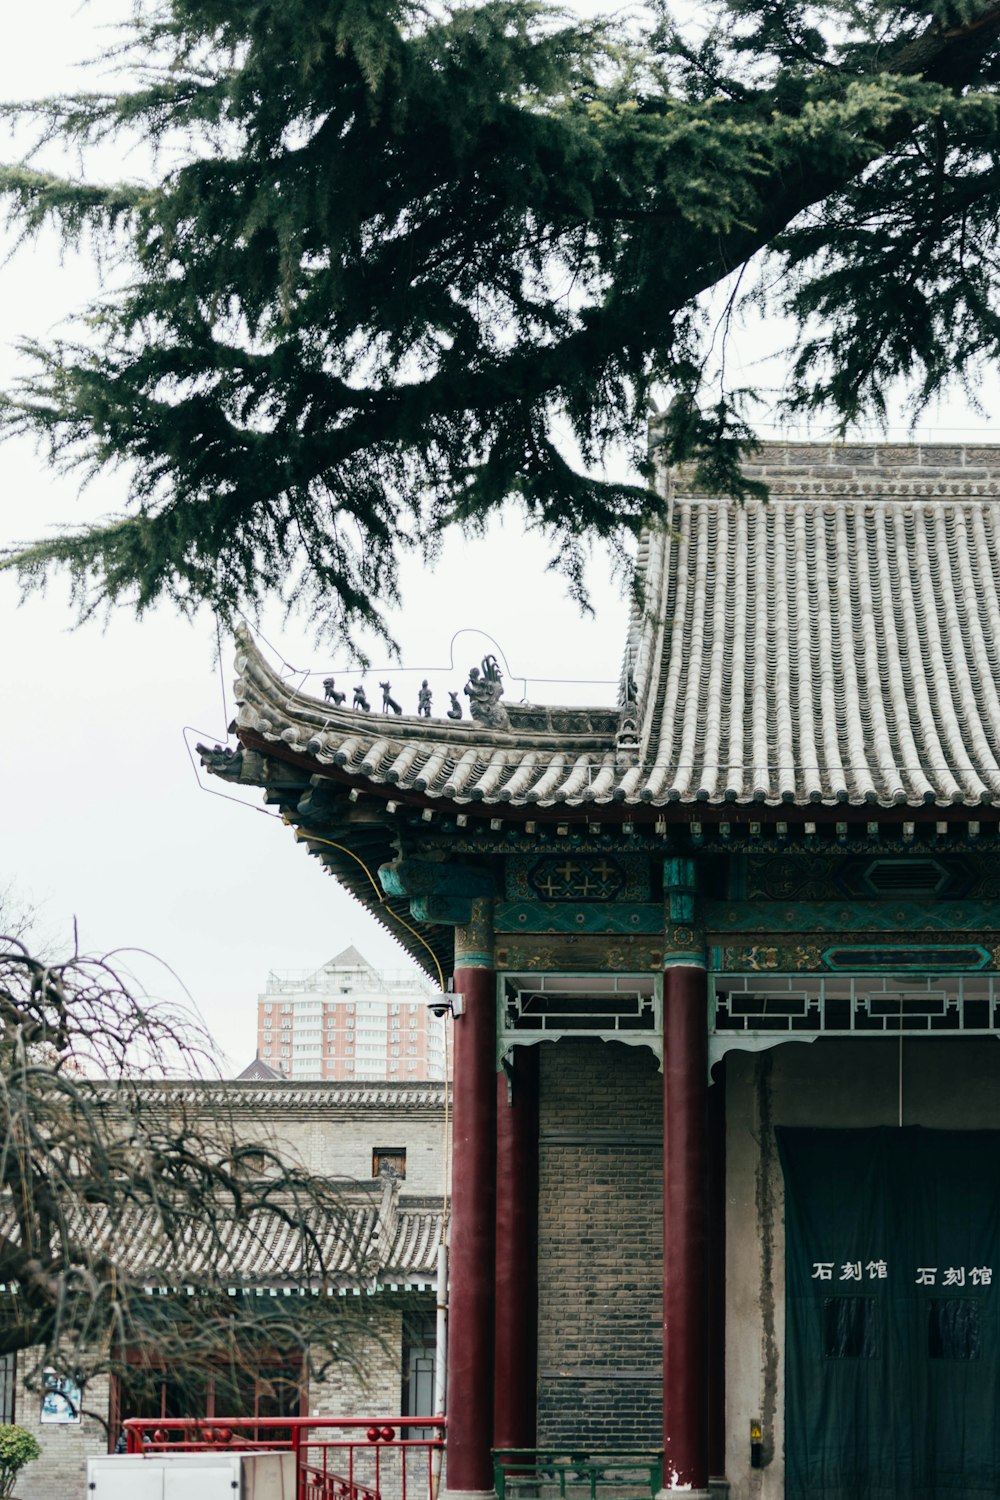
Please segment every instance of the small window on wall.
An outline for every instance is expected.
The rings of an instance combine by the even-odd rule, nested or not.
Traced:
[[[407,1317],[404,1321],[402,1355],[402,1412],[408,1416],[430,1416],[434,1413],[435,1359],[436,1325],[433,1316]],[[435,1435],[432,1428],[409,1429],[408,1436],[415,1439],[428,1439]]]
[[[835,1297],[825,1299],[823,1307],[823,1340],[825,1357],[835,1359],[869,1359],[876,1357],[876,1324],[877,1308],[874,1299],[862,1297]]]
[[[16,1356],[13,1352],[0,1356],[0,1424],[12,1424],[15,1420],[15,1392]]]
[[[378,1178],[385,1168],[401,1179],[405,1179],[406,1173],[406,1148],[394,1147],[388,1148],[381,1147],[372,1149],[372,1178]]]
[[[973,1299],[951,1298],[934,1300],[930,1303],[928,1333],[928,1353],[930,1358],[967,1361],[979,1360],[981,1356],[981,1303]]]

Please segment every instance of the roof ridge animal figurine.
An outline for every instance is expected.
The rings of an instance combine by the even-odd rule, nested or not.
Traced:
[[[402,715],[402,707],[391,697],[391,683],[388,681],[378,683],[382,691],[382,703],[383,713],[389,713],[390,711],[397,715]]]
[[[340,706],[346,701],[346,693],[337,691],[335,685],[335,678],[331,676],[323,679],[324,697],[326,701],[332,701],[335,706]]]
[[[481,668],[471,667],[464,692],[470,701],[470,713],[472,718],[487,727],[505,730],[510,728],[509,716],[501,701],[503,686],[502,675],[495,656],[488,655],[483,658]]]

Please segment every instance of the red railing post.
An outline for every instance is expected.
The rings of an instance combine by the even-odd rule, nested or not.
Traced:
[[[295,1479],[297,1500],[306,1500],[305,1491],[305,1481],[306,1477],[301,1461],[301,1426],[296,1422],[291,1429],[291,1436],[292,1450],[294,1458]]]
[[[296,1473],[295,1500],[409,1500],[409,1467],[412,1454],[418,1479],[419,1455],[425,1455],[426,1491],[415,1500],[437,1500],[435,1460],[443,1451],[447,1423],[445,1418],[234,1418],[216,1417],[207,1422],[197,1418],[163,1419],[129,1419],[124,1427],[128,1452],[152,1457],[165,1452],[247,1451],[262,1450],[291,1452]],[[394,1460],[384,1456],[383,1448],[398,1454],[401,1471],[397,1486]],[[345,1452],[348,1472],[342,1471]]]

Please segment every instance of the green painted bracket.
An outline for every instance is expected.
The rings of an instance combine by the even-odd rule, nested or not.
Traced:
[[[670,856],[664,860],[663,869],[664,889],[670,922],[692,924],[695,919],[695,898],[697,883],[697,873],[695,861],[687,856]]]
[[[473,902],[472,898],[465,899],[461,897],[433,894],[413,897],[410,903],[411,914],[417,921],[447,925],[466,926],[471,922]]]
[[[477,898],[493,896],[495,887],[491,872],[478,867],[410,858],[389,862],[379,867],[379,879],[385,894],[395,897],[417,897],[440,896],[458,897],[470,901]]]

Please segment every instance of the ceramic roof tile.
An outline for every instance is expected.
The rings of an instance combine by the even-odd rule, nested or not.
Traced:
[[[743,504],[695,494],[676,478],[669,527],[640,538],[638,561],[644,589],[629,618],[625,665],[635,676],[640,734],[637,754],[616,745],[617,711],[509,705],[511,730],[490,730],[476,722],[368,715],[303,696],[268,666],[246,631],[240,637],[239,730],[250,747],[281,746],[363,781],[454,803],[555,806],[595,802],[907,805],[1000,803],[1000,449],[870,447],[851,451],[827,445],[773,445],[764,449],[753,472],[768,481],[770,500]]]
[[[167,1241],[154,1210],[134,1208],[122,1221],[110,1222],[105,1209],[71,1212],[68,1228],[73,1237],[97,1254],[108,1254],[123,1271],[137,1278],[178,1283],[228,1282],[261,1286],[307,1285],[315,1280],[315,1268],[298,1231],[273,1217],[207,1227],[191,1221]],[[401,1200],[385,1245],[380,1242],[379,1229],[383,1226],[376,1197],[365,1203],[345,1204],[337,1217],[314,1221],[310,1227],[330,1280],[349,1286],[372,1281],[423,1286],[433,1283],[441,1221],[440,1209],[425,1202],[409,1204]]]

